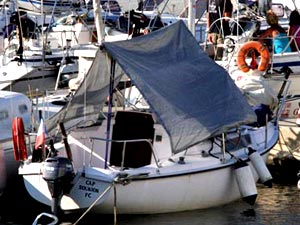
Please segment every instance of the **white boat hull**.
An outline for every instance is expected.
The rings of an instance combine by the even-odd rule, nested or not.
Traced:
[[[39,117],[39,109],[44,111],[43,118],[46,119],[56,113],[62,106],[58,105],[54,105],[50,103],[45,103],[46,100],[51,100],[50,96],[43,97],[39,98],[34,98],[32,102],[26,95],[16,92],[6,91],[0,91],[0,112],[1,116],[0,121],[0,128],[1,132],[0,143],[0,191],[6,188],[6,185],[11,182],[15,182],[15,179],[18,175],[18,169],[21,162],[15,160],[12,135],[12,121],[17,117],[21,117],[24,124],[25,133],[32,135],[25,135],[25,139],[27,144],[27,153],[28,155],[32,154],[33,150],[33,144],[35,141],[36,136],[33,132],[33,128],[39,125],[38,115]],[[34,101],[35,108],[32,107]]]
[[[16,92],[6,91],[0,91],[0,112],[1,116],[0,121],[0,131],[1,129],[0,146],[0,189],[4,189],[6,187],[7,181],[11,180],[18,175],[18,169],[19,163],[14,158],[14,154],[12,138],[12,122],[15,117],[22,117],[25,129],[29,132],[31,122],[32,104],[29,98],[22,94]]]
[[[30,92],[32,93],[37,91],[41,93],[50,90],[54,90],[57,80],[57,76],[59,68],[58,65],[61,61],[63,57],[61,53],[51,56],[47,56],[44,61],[42,55],[27,57],[23,62],[19,62],[10,58],[1,57],[0,60],[3,60],[4,64],[0,66],[0,90],[4,90],[15,91],[27,94]],[[74,66],[66,67],[64,73],[73,74],[76,78],[78,71],[78,66],[77,64]]]
[[[289,67],[292,71],[293,72],[292,75],[300,75],[300,65],[299,56],[300,58],[299,52],[289,52],[291,53],[275,54],[271,57],[271,65],[273,69],[279,70],[284,67]]]
[[[158,177],[151,179],[132,180],[127,184],[116,183],[116,197],[112,188],[108,194],[98,201],[92,209],[95,213],[113,214],[114,206],[114,199],[116,198],[117,203],[116,207],[119,214],[129,214],[133,213],[140,214],[173,212],[208,208],[226,204],[242,198],[235,179],[232,165],[221,169],[203,171],[181,175],[165,177],[164,178]],[[63,210],[69,211],[87,208],[92,205],[105,189],[109,187],[110,183],[95,179],[89,177],[88,170],[85,177],[80,177],[70,195],[64,195],[61,201],[61,206]],[[26,188],[32,197],[41,202],[50,206],[52,203],[52,198],[46,182],[41,175],[23,175]],[[254,172],[256,181],[258,180],[258,176]]]
[[[84,170],[84,176],[79,172],[72,182],[73,186],[69,193],[64,195],[61,200],[60,205],[63,210],[71,211],[88,208],[95,203],[91,210],[97,213],[113,213],[115,199],[116,203],[117,214],[133,214],[163,213],[207,208],[226,204],[241,198],[241,194],[234,173],[234,167],[235,159],[226,159],[226,163],[222,163],[219,158],[212,159],[211,157],[191,154],[186,154],[183,165],[179,161],[179,156],[172,157],[172,159],[161,162],[161,167],[157,167],[155,163],[147,166],[131,170],[126,170],[118,172],[112,169],[108,171],[103,169],[87,166]],[[42,175],[43,167],[43,163],[25,163],[19,170],[19,174],[23,175],[25,186],[28,192],[33,198],[42,203],[50,206],[52,203],[52,198],[48,188],[47,184]],[[253,147],[260,150],[260,154],[263,154],[263,160],[266,161],[270,149],[276,144],[278,137],[278,130],[269,124],[267,134],[268,138],[267,149],[264,146],[265,127],[258,129],[254,136],[250,137],[256,139]],[[102,160],[97,153],[93,153],[94,158],[84,157],[85,153],[81,150],[81,155],[75,156],[74,161],[75,169],[77,163],[82,165],[83,161],[98,165]],[[246,160],[250,166],[255,181],[258,181],[258,176],[250,161],[245,153],[245,148],[233,153],[238,157]],[[104,194],[106,189],[113,185],[116,189],[116,196],[112,188]],[[72,150],[76,141],[68,139]],[[122,175],[127,175],[129,179],[116,178]],[[98,199],[102,192],[104,196]],[[86,151],[90,150],[87,146]],[[100,146],[95,149],[101,149]],[[81,163],[78,162],[81,157]],[[82,145],[77,143],[78,146]]]

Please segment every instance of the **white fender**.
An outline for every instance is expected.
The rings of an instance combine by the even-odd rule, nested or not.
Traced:
[[[260,180],[265,186],[272,187],[272,184],[273,178],[268,169],[265,162],[264,161],[260,154],[255,150],[250,147],[247,149],[249,150],[248,155],[250,159],[252,164],[256,171],[260,179]]]
[[[244,201],[245,201],[251,205],[254,205],[255,202],[257,197],[257,190],[255,181],[253,175],[249,166],[246,162],[240,160],[235,163],[234,167],[234,171],[237,183],[242,197]]]

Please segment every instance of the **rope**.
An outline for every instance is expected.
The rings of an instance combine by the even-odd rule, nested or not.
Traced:
[[[111,184],[111,185],[106,188],[104,192],[102,192],[102,193],[90,206],[79,218],[73,225],[75,225],[79,223],[80,221],[92,208],[104,195],[105,197],[105,195],[114,185],[114,183]]]
[[[33,225],[37,225],[41,223],[38,223],[38,221],[41,217],[46,216],[44,217],[48,217],[54,220],[48,224],[46,225],[54,225],[58,223],[58,218],[54,215],[47,213],[44,212],[44,213],[39,214],[36,218],[33,223]]]

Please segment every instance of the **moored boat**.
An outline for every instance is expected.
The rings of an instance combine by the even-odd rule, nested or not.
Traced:
[[[286,30],[288,25],[287,19],[283,17],[285,14],[283,5],[277,3],[272,5],[270,0],[264,12],[258,12],[254,9],[244,4],[239,3],[236,13],[231,20],[232,24],[232,34],[224,38],[224,45],[218,47],[224,47],[223,56],[222,60],[215,61],[228,70],[229,73],[236,83],[241,89],[246,96],[265,93],[274,95],[278,95],[279,99],[286,102],[282,117],[284,119],[289,118],[296,118],[298,109],[298,104],[300,95],[299,82],[300,76],[299,51],[290,52],[274,53],[273,46],[262,44],[257,38],[259,34],[268,28],[264,14],[268,9],[273,9],[279,17],[279,22]],[[287,94],[285,99],[280,99],[283,85],[286,87]],[[285,48],[293,42],[295,37],[291,36],[290,41]],[[259,4],[264,4],[265,1],[258,1]],[[263,41],[272,41],[270,37],[268,40]]]
[[[10,25],[17,28],[11,30],[4,38],[5,48],[3,53],[0,57],[1,62],[0,67],[0,89],[3,90],[16,91],[29,94],[37,89],[41,92],[49,91],[54,89],[57,81],[57,75],[61,66],[65,66],[61,73],[63,74],[60,78],[64,78],[64,75],[72,75],[76,76],[78,71],[78,65],[76,65],[76,58],[72,56],[72,52],[68,46],[55,47],[50,45],[51,39],[45,44],[45,39],[46,37],[43,32],[39,30],[38,26],[28,14],[23,12],[14,12],[10,19]],[[16,31],[20,29],[23,31],[21,35],[16,35]],[[59,82],[63,83],[63,79],[59,80]],[[65,40],[67,44],[69,43]]]
[[[0,153],[1,165],[0,169],[1,179],[0,183],[2,184],[0,188],[5,189],[6,184],[8,179],[18,174],[18,163],[15,162],[14,155],[12,135],[12,122],[15,117],[22,118],[24,129],[28,132],[30,131],[31,127],[32,104],[29,98],[23,94],[15,92],[5,91],[0,91],[0,116],[1,114],[0,121],[1,136],[0,143]]]
[[[255,184],[259,179],[264,180],[255,165],[250,156],[253,149],[262,160],[261,169],[266,169],[264,163],[270,150],[276,143],[279,137],[276,109],[267,107],[258,109],[263,115],[263,120],[258,123],[256,114],[226,71],[210,59],[200,48],[196,40],[181,20],[172,25],[130,40],[114,42],[103,42],[97,53],[90,70],[70,101],[60,112],[46,122],[49,134],[54,140],[62,138],[64,144],[58,142],[48,149],[48,157],[37,159],[32,156],[20,163],[19,173],[23,178],[28,193],[36,200],[52,207],[52,213],[56,214],[60,210],[71,211],[92,209],[96,213],[140,214],[173,212],[205,208],[226,204],[241,198],[254,205],[257,194]],[[114,109],[112,100],[119,82],[125,73],[143,96],[149,107],[139,110],[134,106]],[[60,125],[60,136],[55,135],[57,125]]]

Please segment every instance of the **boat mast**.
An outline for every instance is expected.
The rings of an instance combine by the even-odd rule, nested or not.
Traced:
[[[191,32],[192,32],[193,36],[195,36],[195,23],[196,9],[195,0],[189,0],[188,15],[188,27]]]
[[[295,10],[298,10],[296,5],[295,0],[292,0],[293,4],[294,4]]]
[[[44,38],[44,31],[43,27],[44,23],[43,20],[44,22],[43,15],[44,17],[43,8],[43,0],[41,0],[41,18],[40,16],[41,22],[41,26],[42,30],[41,28],[42,45],[42,50],[43,48],[42,54],[43,58],[42,56],[42,62],[44,66],[45,63],[45,51],[46,45],[45,41],[46,41]]]
[[[93,0],[93,2],[94,18],[96,27],[97,35],[97,43],[100,44],[101,44],[102,41],[104,41],[104,24],[102,20],[101,14],[100,1],[98,0]]]

